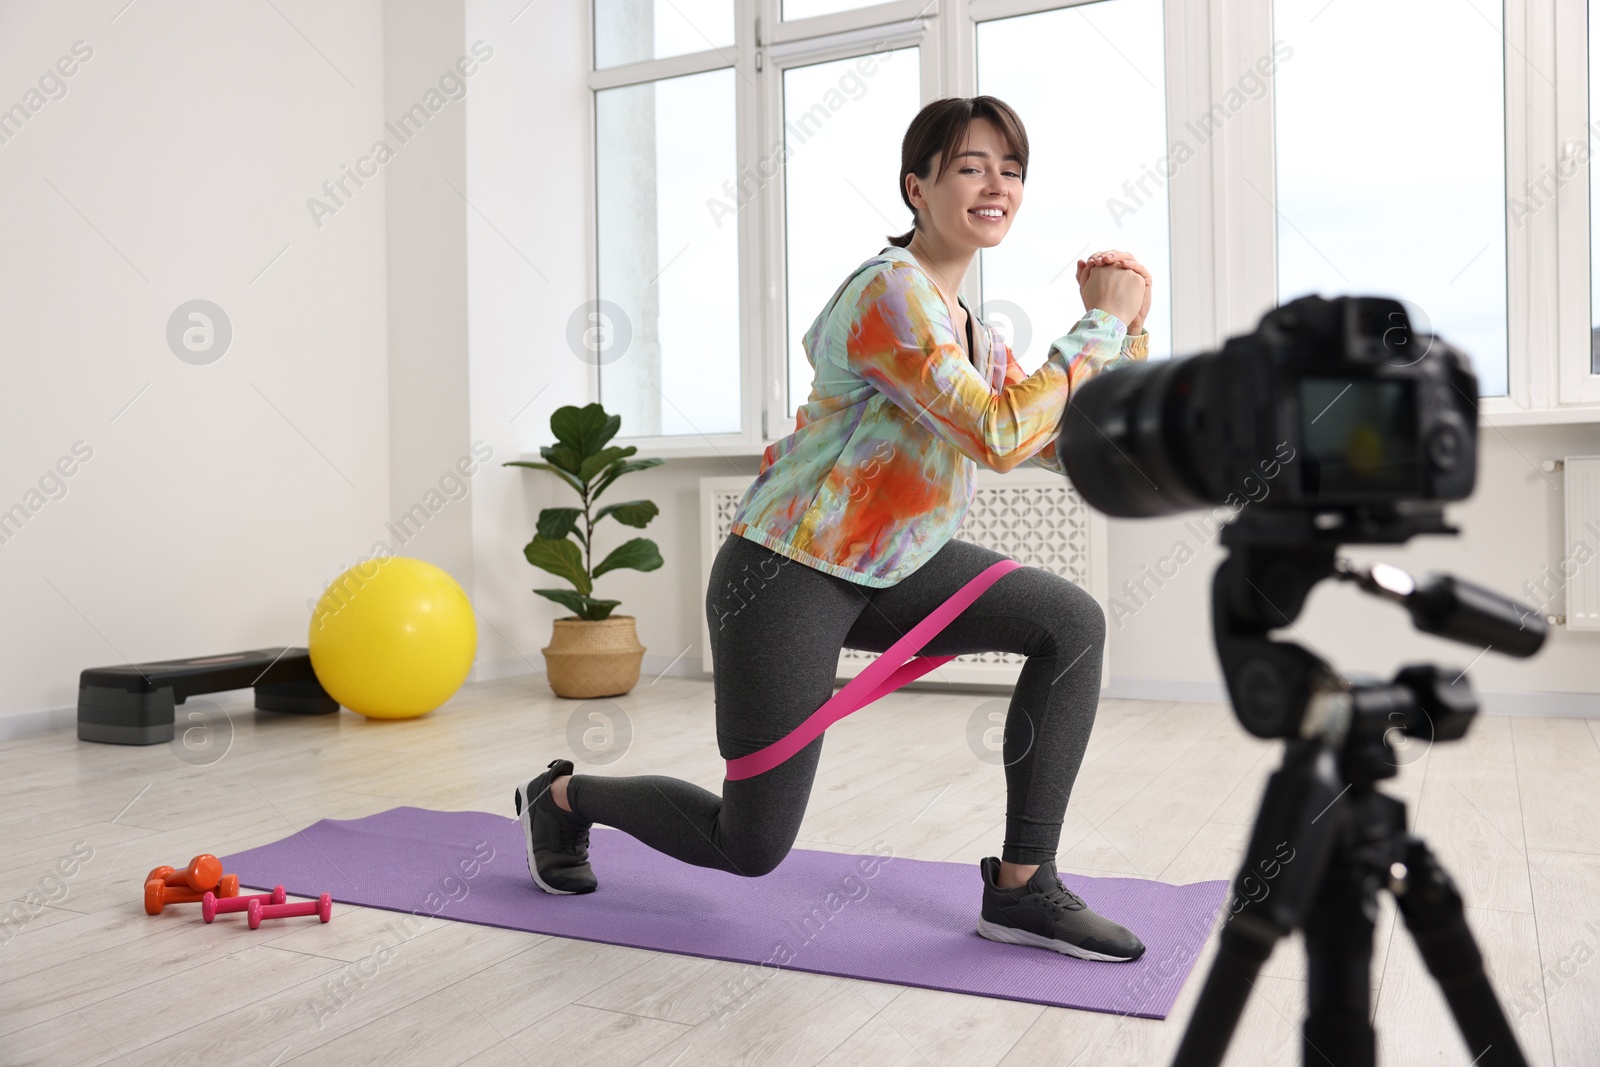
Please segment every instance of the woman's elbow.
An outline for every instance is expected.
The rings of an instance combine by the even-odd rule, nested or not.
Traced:
[[[991,470],[1003,474],[1008,473],[1025,462],[1027,457],[1017,450],[1007,453],[991,452],[985,460],[980,461],[982,465]]]

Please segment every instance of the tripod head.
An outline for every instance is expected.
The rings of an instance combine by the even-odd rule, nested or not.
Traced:
[[[1348,679],[1315,653],[1296,643],[1269,638],[1271,630],[1292,626],[1314,584],[1329,576],[1354,582],[1362,589],[1405,606],[1418,630],[1523,658],[1537,653],[1546,636],[1545,620],[1533,609],[1487,589],[1438,572],[1416,578],[1386,563],[1364,568],[1336,556],[1339,546],[1348,543],[1400,544],[1421,533],[1456,534],[1459,530],[1444,523],[1440,505],[1410,508],[1391,504],[1316,511],[1258,509],[1241,515],[1222,529],[1221,542],[1230,552],[1213,577],[1212,618],[1215,643],[1235,714],[1246,730],[1261,738],[1323,737],[1334,749],[1342,749],[1353,724],[1379,720],[1385,725],[1373,741],[1393,740],[1393,731],[1438,741],[1463,737],[1478,707],[1464,674],[1426,664],[1405,666],[1389,681]],[[1392,775],[1391,760],[1351,759],[1351,780]]]

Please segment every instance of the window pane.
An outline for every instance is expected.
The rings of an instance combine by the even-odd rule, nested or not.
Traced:
[[[786,410],[790,415],[808,400],[814,374],[800,340],[850,271],[889,244],[887,237],[908,231],[912,219],[896,188],[902,135],[920,109],[919,50],[914,47],[789,69],[783,74],[784,158],[770,160],[770,165],[782,164],[785,176],[788,372],[789,390]]]
[[[717,48],[731,48],[734,43],[734,0],[595,0],[595,67],[599,69],[628,63],[695,53]]]
[[[622,415],[621,436],[713,434],[740,431],[739,287],[736,209],[727,197],[736,168],[734,70],[728,69],[597,92],[598,297],[603,303],[589,321],[597,335],[585,351],[600,366],[601,400],[608,412]]]
[[[1446,0],[1345,0],[1326,6],[1274,0],[1274,37],[1293,47],[1273,76],[1276,96],[1278,302],[1313,292],[1325,296],[1372,294],[1402,299],[1439,335],[1472,356],[1482,396],[1506,395],[1508,373],[1503,25],[1501,4]],[[1381,72],[1381,77],[1358,76],[1358,71]]]
[[[1076,260],[1100,250],[1128,251],[1150,270],[1155,284],[1146,323],[1152,360],[1171,355],[1171,269],[1167,182],[1183,161],[1175,145],[1169,160],[1165,98],[1163,14],[1160,0],[1107,0],[1066,9],[980,23],[977,28],[977,92],[998,97],[1015,109],[1025,124],[1031,148],[1023,202],[1002,245],[981,251],[983,286],[981,318],[1003,330],[1023,370],[1030,374],[1042,365],[1053,341],[1067,333],[1085,311],[1076,280]]]

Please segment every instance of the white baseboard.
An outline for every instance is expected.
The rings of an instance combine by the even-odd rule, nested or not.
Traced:
[[[1477,691],[1480,709],[1485,714],[1540,716],[1562,718],[1600,718],[1600,693]],[[1101,694],[1103,699],[1121,699],[1228,704],[1228,695],[1221,681],[1147,678],[1113,678]],[[700,659],[691,652],[678,658],[646,654],[641,665],[641,683],[663,676],[711,682],[711,674],[700,669]],[[903,687],[907,692],[968,692],[987,695],[1008,694],[1013,689],[1010,685],[954,684],[917,680]],[[477,666],[469,680],[482,681],[533,674],[526,659],[511,658]]]
[[[1569,692],[1535,692],[1529,693],[1478,691],[1477,695],[1481,711],[1489,714],[1534,716],[1564,718],[1600,718],[1600,694]]]
[[[1477,692],[1481,712],[1489,714],[1565,718],[1600,719],[1600,693],[1564,692]],[[1193,681],[1174,679],[1112,678],[1101,698],[1211,703],[1228,703],[1227,694],[1220,681]],[[76,706],[0,716],[0,742],[76,727]],[[641,663],[641,684],[665,676],[710,682],[713,676],[701,668],[701,659],[692,651],[676,657],[646,653]],[[515,657],[476,664],[467,679],[468,684],[522,676],[540,677],[525,658]],[[916,681],[902,688],[911,691],[970,692],[984,694],[1010,693],[1010,686],[954,685]]]
[[[519,657],[514,657],[486,662],[477,661],[469,673],[466,684],[495,681],[507,678],[523,676],[538,676],[534,665]],[[543,671],[542,656],[534,660],[538,671]]]
[[[1480,712],[1488,714],[1537,716],[1563,718],[1600,718],[1600,693],[1562,692],[1509,692],[1476,690]],[[1189,681],[1170,679],[1113,678],[1102,696],[1109,698],[1216,703],[1229,703],[1226,687],[1219,681]]]
[[[701,660],[692,647],[684,654],[677,656],[651,654],[647,651],[642,660],[640,672],[641,684],[645,684],[659,677],[675,677],[710,682],[713,676],[701,668]],[[495,681],[513,677],[528,676],[542,679],[544,668],[542,656],[538,656],[532,663],[520,657],[510,657],[476,664],[468,677],[468,683]]]
[[[76,729],[76,706],[63,708],[26,712],[0,717],[0,742],[46,733],[60,729]]]
[[[1209,703],[1228,703],[1228,696],[1225,687],[1220,680],[1203,680],[1197,681],[1173,679],[1127,678],[1113,677],[1102,694],[1102,698],[1140,700]]]

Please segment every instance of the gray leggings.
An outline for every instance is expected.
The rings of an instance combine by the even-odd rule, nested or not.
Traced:
[[[723,760],[742,757],[781,739],[833,696],[841,647],[882,653],[1002,554],[958,539],[950,540],[924,565],[893,587],[869,588],[794,561],[742,536],[729,535],[715,558],[706,603],[711,642],[718,747]],[[1055,858],[1068,799],[1093,725],[1100,688],[1105,619],[1100,605],[1074,582],[1043,569],[1024,566],[1002,576],[917,654],[931,657],[997,651],[1027,656],[1010,700],[1001,751],[1007,792],[1003,861],[1034,865]],[[687,781],[661,775],[611,776],[575,773],[568,783],[568,804],[584,819],[623,830],[653,848],[688,863],[749,877],[770,873],[783,860],[799,834],[826,733],[776,767],[752,777],[723,782],[721,797]],[[872,715],[871,704],[854,714]]]

